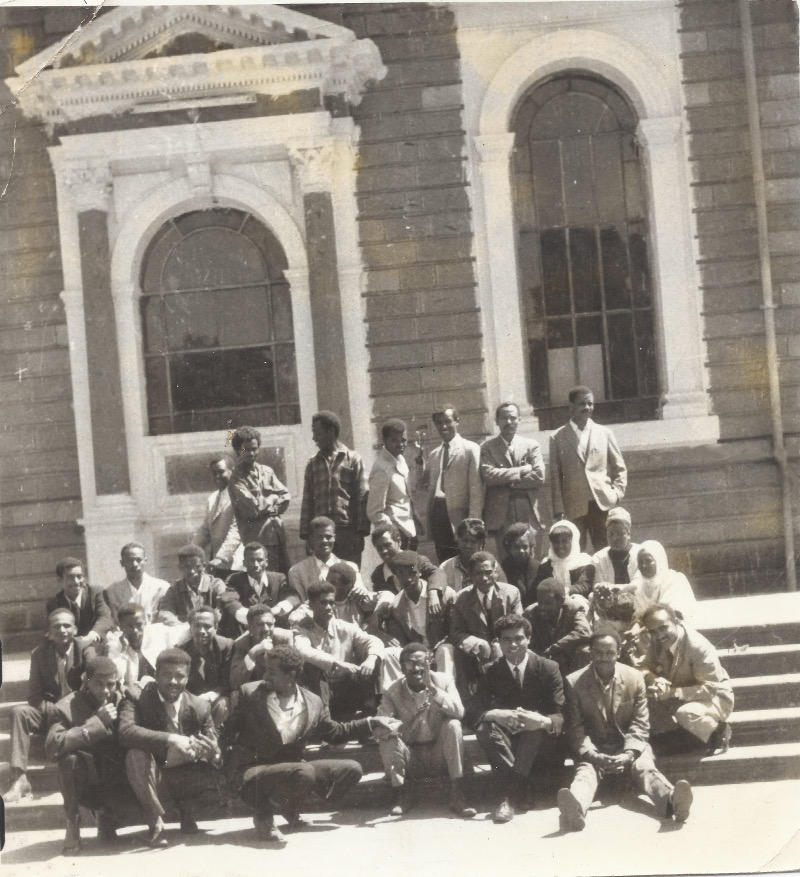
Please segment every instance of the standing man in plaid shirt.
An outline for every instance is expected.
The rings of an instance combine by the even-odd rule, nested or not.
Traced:
[[[321,411],[312,416],[312,437],[319,450],[308,462],[305,472],[300,521],[300,538],[307,539],[311,520],[319,516],[327,516],[335,522],[336,536],[333,552],[339,559],[351,561],[360,568],[365,536],[369,534],[369,520],[366,514],[368,483],[361,457],[339,441],[341,422],[335,412]]]

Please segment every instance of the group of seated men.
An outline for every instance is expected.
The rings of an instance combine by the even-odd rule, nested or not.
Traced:
[[[459,554],[438,567],[419,553],[402,549],[402,536],[392,524],[378,524],[370,535],[381,560],[367,587],[356,565],[333,554],[337,525],[325,516],[308,522],[308,555],[284,574],[270,569],[269,548],[255,541],[244,545],[244,571],[219,580],[208,570],[203,550],[191,544],[179,551],[180,579],[171,585],[146,574],[144,547],[130,542],[121,552],[126,578],[103,591],[87,585],[82,562],[68,557],[56,566],[61,589],[48,604],[48,637],[32,653],[28,703],[12,711],[12,786],[4,797],[8,804],[31,793],[26,773],[31,733],[46,734],[45,753],[56,761],[67,821],[65,852],[80,850],[79,806],[94,810],[100,839],[112,841],[119,825],[145,819],[149,846],[166,845],[164,817],[172,801],[183,833],[197,833],[196,815],[237,795],[252,809],[257,837],[273,843],[285,842],[276,814],[297,830],[310,792],[334,802],[362,778],[358,762],[342,759],[302,760],[307,742],[376,741],[393,794],[392,813],[401,816],[413,806],[413,778],[442,774],[450,779],[450,808],[463,818],[476,815],[464,796],[464,728],[473,731],[492,768],[499,793],[493,819],[502,824],[528,809],[543,772],[562,766],[568,752],[576,765],[574,780],[557,794],[562,830],[580,830],[602,777],[626,773],[653,801],[660,816],[683,822],[690,812],[691,788],[681,779],[674,786],[655,768],[654,753],[691,748],[716,751],[727,745],[734,694],[713,646],[687,623],[687,608],[662,562],[630,542],[630,517],[621,510],[608,519],[609,545],[585,566],[554,525],[549,556],[536,565],[524,529],[509,528],[507,561],[501,566],[485,548],[486,530],[480,519],[465,519],[457,527]],[[636,558],[640,577],[621,558],[625,550]],[[620,549],[620,519],[629,544]],[[652,601],[636,608],[643,593]]]

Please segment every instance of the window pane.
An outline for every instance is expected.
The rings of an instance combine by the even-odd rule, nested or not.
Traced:
[[[552,319],[547,319],[547,346],[549,350],[574,346],[574,341],[572,323],[571,318],[562,318]]]
[[[242,211],[231,208],[214,208],[216,209],[194,211],[182,215],[174,220],[174,224],[184,238],[199,229],[214,228],[225,228],[236,230],[241,228],[247,215]]]
[[[632,313],[608,314],[609,351],[608,355],[612,399],[632,398],[639,395],[638,389],[636,353],[633,329]]]
[[[640,380],[640,392],[644,395],[658,395],[659,391],[657,372],[653,314],[651,310],[634,312],[635,327],[637,340]]]
[[[272,311],[274,323],[273,328],[274,340],[279,341],[289,341],[294,339],[292,310],[290,288],[283,283],[272,287],[271,291]]]
[[[576,321],[577,346],[598,345],[603,345],[603,332],[602,317],[599,315],[588,317],[578,317]]]
[[[567,225],[585,225],[597,222],[597,212],[592,169],[592,159],[590,137],[573,137],[562,142],[563,168],[563,181],[565,193]]]
[[[283,344],[275,346],[275,362],[277,377],[277,383],[278,401],[283,403],[296,401],[299,397],[294,345]]]
[[[531,165],[537,224],[539,228],[557,227],[565,225],[560,149],[557,141],[531,142]]]
[[[269,317],[266,288],[261,288],[187,293],[167,295],[164,299],[170,350],[179,350],[246,345],[254,346],[270,340],[268,327]]]
[[[251,240],[262,254],[268,270],[269,280],[278,281],[282,279],[284,270],[289,267],[282,247],[271,231],[250,215],[242,229],[242,233]]]
[[[542,275],[543,279],[544,297],[546,313],[550,315],[570,313],[569,281],[566,248],[566,235],[564,230],[558,229],[548,229],[541,232]]]
[[[169,400],[168,400],[166,361],[163,357],[145,358],[145,373],[148,392],[148,412],[151,417],[169,413]]]
[[[600,233],[606,308],[611,309],[629,308],[631,304],[628,270],[627,253],[624,240],[619,230],[613,227],[601,229]]]
[[[185,354],[171,357],[171,367],[173,386],[173,404],[176,411],[185,411],[195,409],[206,409],[275,401],[274,388],[274,369],[269,348],[252,348],[248,349]]]
[[[298,424],[301,422],[299,405],[292,406],[282,406],[280,409],[280,423],[285,424]]]
[[[164,317],[161,297],[152,296],[142,299],[142,317],[144,349],[146,353],[163,353],[167,351],[164,329]]]
[[[596,312],[601,310],[602,304],[599,265],[594,229],[580,228],[569,229],[574,303],[576,313]]]
[[[626,210],[620,149],[620,137],[616,134],[594,137],[592,141],[598,213],[603,222],[624,222],[626,218]]]
[[[142,291],[146,293],[151,292],[157,292],[162,290],[161,272],[165,261],[172,250],[180,240],[180,233],[169,223],[158,238],[150,245],[142,274]]]
[[[542,285],[539,234],[535,232],[520,232],[519,241],[520,278],[522,290],[524,318],[530,330],[531,324],[538,324],[543,317],[542,296]]]
[[[652,305],[647,249],[647,243],[642,233],[631,231],[629,239],[631,266],[631,282],[633,293],[634,307],[648,307]]]
[[[164,284],[166,289],[205,289],[223,286],[250,285],[265,280],[267,274],[264,261],[258,250],[251,242],[234,231],[215,228],[196,231],[179,243],[165,265],[164,272]]]
[[[628,219],[646,219],[646,213],[640,164],[638,160],[624,162],[623,168],[626,199],[626,210]]]

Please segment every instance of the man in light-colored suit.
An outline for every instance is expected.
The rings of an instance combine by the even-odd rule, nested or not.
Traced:
[[[418,467],[417,482],[418,489],[426,492],[424,505],[426,533],[434,542],[439,564],[457,555],[459,550],[455,537],[455,528],[464,518],[479,518],[482,512],[484,491],[480,475],[480,449],[478,445],[461,437],[458,431],[459,417],[457,409],[450,405],[432,415],[433,422],[442,441],[441,445],[431,452],[426,465],[420,448],[416,463]]]
[[[213,567],[215,574],[225,580],[231,572],[243,569],[243,546],[234,515],[234,511],[228,490],[232,470],[230,461],[224,454],[219,454],[210,461],[210,469],[217,489],[208,496],[203,521],[193,537],[192,542],[207,550],[209,558],[209,566]]]
[[[147,559],[144,547],[139,542],[131,542],[122,547],[120,563],[127,576],[104,590],[104,597],[111,610],[115,625],[119,627],[117,614],[120,609],[131,602],[142,607],[146,625],[155,620],[160,602],[170,588],[170,583],[151,576],[144,569]]]
[[[385,422],[382,429],[383,446],[378,452],[369,477],[369,494],[367,502],[367,515],[373,526],[382,523],[393,523],[401,535],[401,549],[406,550],[416,550],[418,540],[415,514],[408,484],[409,470],[403,453],[407,444],[407,426],[401,419],[393,418]]]
[[[611,430],[592,421],[594,399],[592,391],[583,386],[574,388],[569,392],[570,421],[552,435],[550,449],[552,508],[555,519],[567,518],[577,526],[581,535],[580,548],[586,550],[587,533],[591,538],[594,552],[607,546],[606,521],[608,511],[616,506],[624,497],[627,485],[627,471],[620,449]]]
[[[507,553],[502,540],[509,527],[515,523],[524,522],[530,525],[534,544],[541,525],[538,510],[538,491],[545,478],[545,467],[539,444],[535,440],[517,436],[520,414],[518,406],[513,403],[502,403],[496,410],[496,422],[500,431],[499,435],[486,440],[481,447],[480,464],[481,476],[485,486],[483,517],[487,530],[495,539],[498,559],[502,560]]]

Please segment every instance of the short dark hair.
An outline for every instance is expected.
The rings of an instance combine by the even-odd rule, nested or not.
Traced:
[[[267,549],[261,542],[255,541],[251,541],[244,546],[243,553],[245,554],[254,552],[259,550],[263,550],[267,554]]]
[[[187,544],[178,549],[177,556],[179,561],[197,557],[204,561],[205,559],[205,554],[202,548],[194,544]]]
[[[407,568],[420,569],[420,555],[413,551],[403,550],[394,556],[389,563],[390,566],[393,570],[397,568]]]
[[[74,614],[72,611],[66,608],[57,608],[48,614],[47,621],[49,627],[52,619],[58,615],[64,614],[69,615],[72,619],[74,625],[76,622]]]
[[[350,563],[344,561],[340,561],[330,566],[328,572],[329,580],[333,573],[347,585],[352,586],[355,584],[357,577],[357,572]]]
[[[518,404],[512,401],[504,401],[497,406],[495,410],[495,421],[500,415],[500,413],[504,408],[511,407],[515,408],[519,417],[521,413],[520,409]]]
[[[673,623],[678,621],[678,614],[674,608],[664,603],[655,603],[648,606],[643,612],[641,616],[641,625],[646,626],[647,621],[651,616],[657,612],[664,611]]]
[[[329,582],[325,580],[321,580],[312,583],[308,588],[306,593],[309,603],[319,599],[324,595],[333,594],[335,595],[335,587]]]
[[[222,462],[226,463],[229,469],[233,468],[233,464],[231,459],[229,455],[225,453],[221,452],[213,455],[209,462],[209,469],[213,468],[217,463]]]
[[[400,534],[397,528],[393,523],[385,522],[376,524],[371,534],[371,541],[375,544],[380,537],[388,533],[393,540],[399,543],[400,541]]]
[[[563,602],[566,597],[566,587],[564,583],[554,578],[550,577],[543,580],[537,585],[537,597],[540,592],[549,593],[558,598]]]
[[[118,674],[117,665],[110,658],[102,656],[95,656],[88,661],[85,667],[85,675],[87,680],[92,678],[99,673],[113,673],[116,677]]]
[[[498,639],[504,631],[514,630],[518,628],[522,629],[526,637],[530,638],[532,632],[532,628],[528,619],[522,615],[513,613],[503,616],[495,622],[493,629],[494,634]]]
[[[474,553],[470,558],[467,564],[469,572],[472,572],[479,563],[490,561],[494,564],[495,570],[497,566],[497,561],[494,555],[489,552],[484,550],[481,550]]]
[[[266,654],[265,659],[277,662],[284,672],[293,672],[299,676],[303,669],[304,663],[303,655],[298,649],[293,646],[284,645],[275,647]]]
[[[583,385],[578,385],[571,389],[568,394],[568,399],[569,403],[574,404],[578,398],[584,395],[594,395],[593,391],[588,387]]]
[[[405,422],[398,418],[391,418],[383,424],[381,431],[382,438],[385,442],[392,434],[401,434],[407,431],[407,426]]]
[[[412,642],[405,645],[401,650],[399,656],[399,662],[402,668],[403,663],[410,655],[422,652],[429,654],[429,648],[420,642]]]
[[[145,547],[142,543],[135,541],[130,541],[123,546],[120,553],[121,558],[124,557],[125,553],[129,551],[129,550],[138,549],[145,551]]]
[[[312,423],[318,422],[326,429],[333,429],[336,437],[338,438],[341,430],[341,421],[338,415],[332,411],[325,410],[315,413],[312,417]]]
[[[591,647],[596,640],[609,637],[615,641],[619,650],[622,645],[622,639],[620,634],[614,626],[607,624],[601,624],[593,629],[589,639],[589,646]]]
[[[433,412],[432,419],[435,422],[437,418],[445,415],[449,411],[453,420],[457,422],[459,421],[459,412],[457,408],[450,404],[445,404],[437,411]]]
[[[202,606],[189,612],[188,620],[191,625],[200,614],[210,614],[214,617],[215,625],[219,624],[221,617],[219,610],[211,606]]]
[[[246,616],[248,622],[265,614],[271,614],[274,618],[274,614],[272,610],[268,605],[259,603],[260,604],[255,604],[249,607]]]
[[[117,618],[121,627],[123,621],[130,617],[141,614],[143,616],[145,615],[143,607],[135,603],[129,602],[119,609],[117,613]]]
[[[169,648],[160,652],[157,657],[155,666],[156,672],[164,665],[191,667],[191,657],[187,652],[179,648]]]
[[[245,443],[255,439],[258,443],[260,449],[261,444],[261,434],[258,429],[250,426],[242,426],[235,430],[231,439],[231,444],[234,450],[237,454]]]
[[[530,524],[523,522],[516,522],[509,527],[502,539],[503,546],[507,549],[515,542],[531,533],[531,529]]]
[[[483,520],[479,518],[464,518],[458,525],[456,529],[456,534],[457,538],[462,538],[469,535],[474,538],[479,538],[485,540],[487,536],[487,532],[485,524]]]
[[[328,527],[335,527],[335,522],[330,518],[326,516],[316,516],[310,521],[308,530],[309,536],[319,530],[322,530]]]
[[[74,557],[64,557],[57,562],[55,569],[56,575],[60,580],[68,570],[76,567],[80,567],[82,571],[85,571],[84,562]]]

